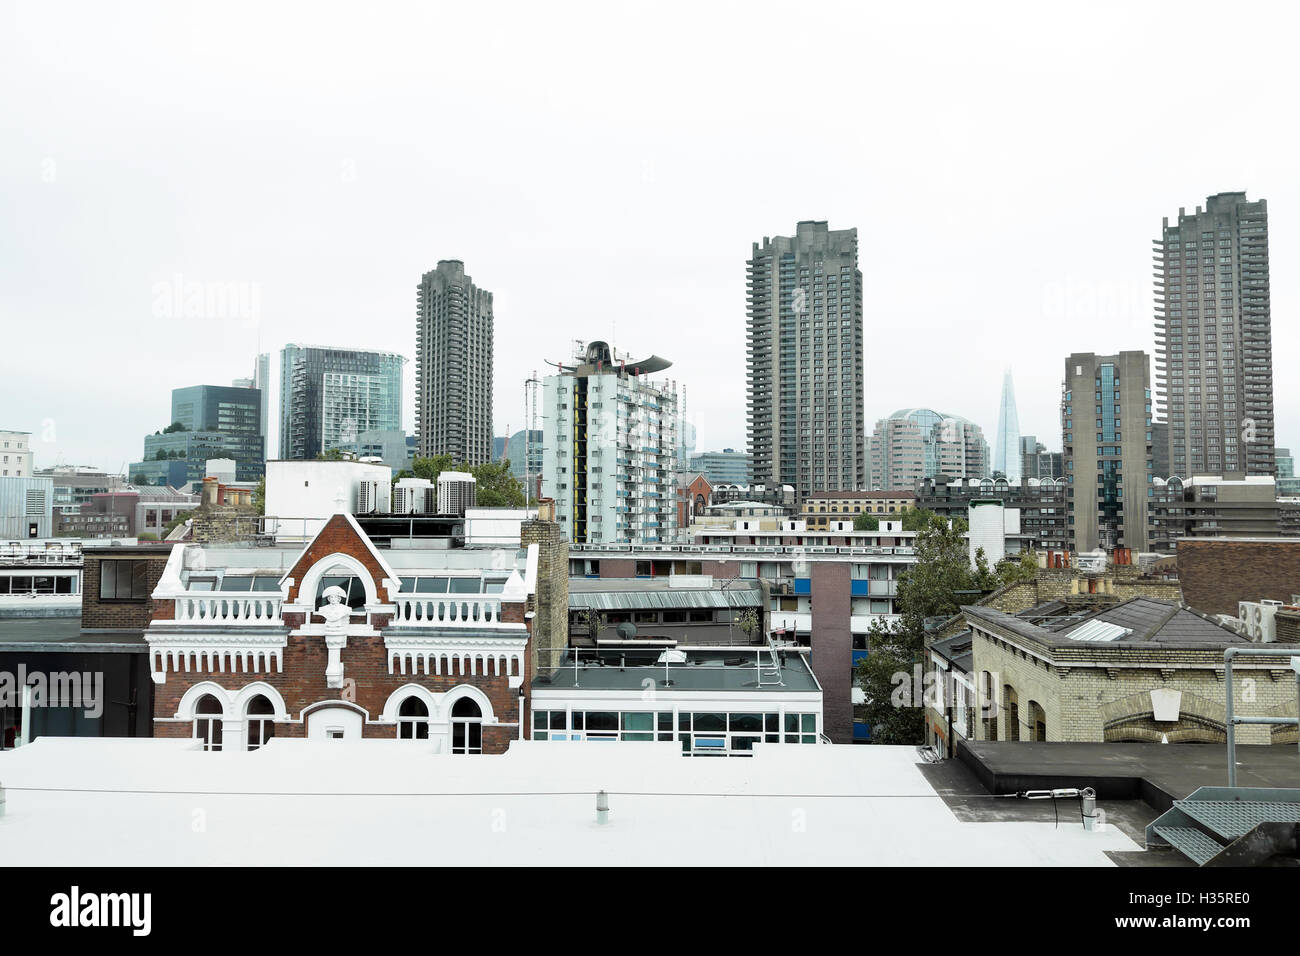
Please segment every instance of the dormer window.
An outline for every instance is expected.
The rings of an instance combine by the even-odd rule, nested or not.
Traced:
[[[347,604],[353,610],[363,609],[366,605],[366,594],[364,585],[361,579],[354,575],[337,575],[327,574],[321,578],[319,590],[316,596],[315,607],[318,611],[327,602],[324,596],[325,590],[332,586],[337,586],[343,589],[347,594]]]

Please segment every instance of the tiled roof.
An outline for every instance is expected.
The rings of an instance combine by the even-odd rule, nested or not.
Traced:
[[[1222,645],[1248,643],[1248,639],[1207,617],[1174,602],[1141,597],[1103,608],[1088,607],[1072,609],[1061,602],[1049,602],[1013,616],[991,608],[972,606],[962,608],[968,617],[998,625],[1016,634],[1047,644],[1093,641],[1110,645],[1129,645],[1137,643]],[[1105,636],[1111,629],[1099,626],[1107,624],[1129,631],[1113,637]]]

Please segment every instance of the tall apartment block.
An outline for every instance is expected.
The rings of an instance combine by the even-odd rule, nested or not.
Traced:
[[[436,269],[423,275],[417,291],[416,406],[415,421],[417,452],[422,458],[444,453],[475,466],[493,461],[493,293],[477,288],[459,260],[439,260]]]
[[[676,526],[676,481],[675,477],[677,405],[676,389],[672,383],[650,381],[646,376],[670,367],[671,362],[653,355],[642,361],[620,360],[605,342],[596,341],[542,384],[544,415],[542,473],[542,495],[554,499],[556,520],[567,532],[570,543],[665,544],[674,541]]]
[[[1072,354],[1066,359],[1061,408],[1064,465],[1067,484],[1068,524],[1072,549],[1081,552],[1122,547],[1142,552],[1148,548],[1147,512],[1153,477],[1152,406],[1149,360],[1145,351],[1125,351],[1116,355]]]
[[[1267,201],[1248,202],[1244,191],[1212,195],[1190,215],[1180,208],[1176,224],[1164,218],[1161,238],[1155,241],[1157,394],[1163,415],[1169,426],[1169,465],[1171,474],[1185,478],[1201,474],[1275,475],[1275,439],[1272,370]]]
[[[400,430],[404,357],[397,353],[292,344],[285,346],[281,353],[280,454],[281,459],[312,459],[323,453],[358,441],[360,433],[375,430]]]
[[[864,392],[862,275],[858,268],[857,229],[830,230],[824,221],[798,222],[794,237],[765,237],[761,245],[755,242],[747,265],[748,433],[753,482],[769,486],[794,486],[799,502],[815,491],[863,489],[867,480],[863,409]]]
[[[952,478],[983,478],[989,474],[989,450],[980,427],[966,419],[925,408],[912,408],[897,411],[887,418],[878,421],[869,442],[869,486],[872,491],[911,490],[923,479],[946,475]]]

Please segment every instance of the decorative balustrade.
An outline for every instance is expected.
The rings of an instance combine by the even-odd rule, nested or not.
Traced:
[[[501,597],[493,595],[433,596],[401,595],[395,600],[396,612],[393,621],[394,625],[453,627],[475,627],[496,626],[501,624]]]
[[[261,626],[282,624],[281,608],[284,600],[279,593],[263,594],[244,592],[199,592],[175,597],[175,614],[172,622],[161,621],[157,623],[223,626]]]

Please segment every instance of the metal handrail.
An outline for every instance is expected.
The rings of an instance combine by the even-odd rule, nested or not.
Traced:
[[[1238,724],[1295,725],[1300,731],[1300,717],[1237,717],[1234,712],[1234,694],[1232,672],[1232,658],[1238,655],[1289,657],[1292,669],[1296,672],[1297,701],[1300,708],[1300,648],[1290,651],[1264,647],[1228,647],[1224,652],[1226,695],[1226,726],[1228,761],[1228,786],[1236,787],[1235,728]],[[1300,747],[1300,733],[1296,744]]]

